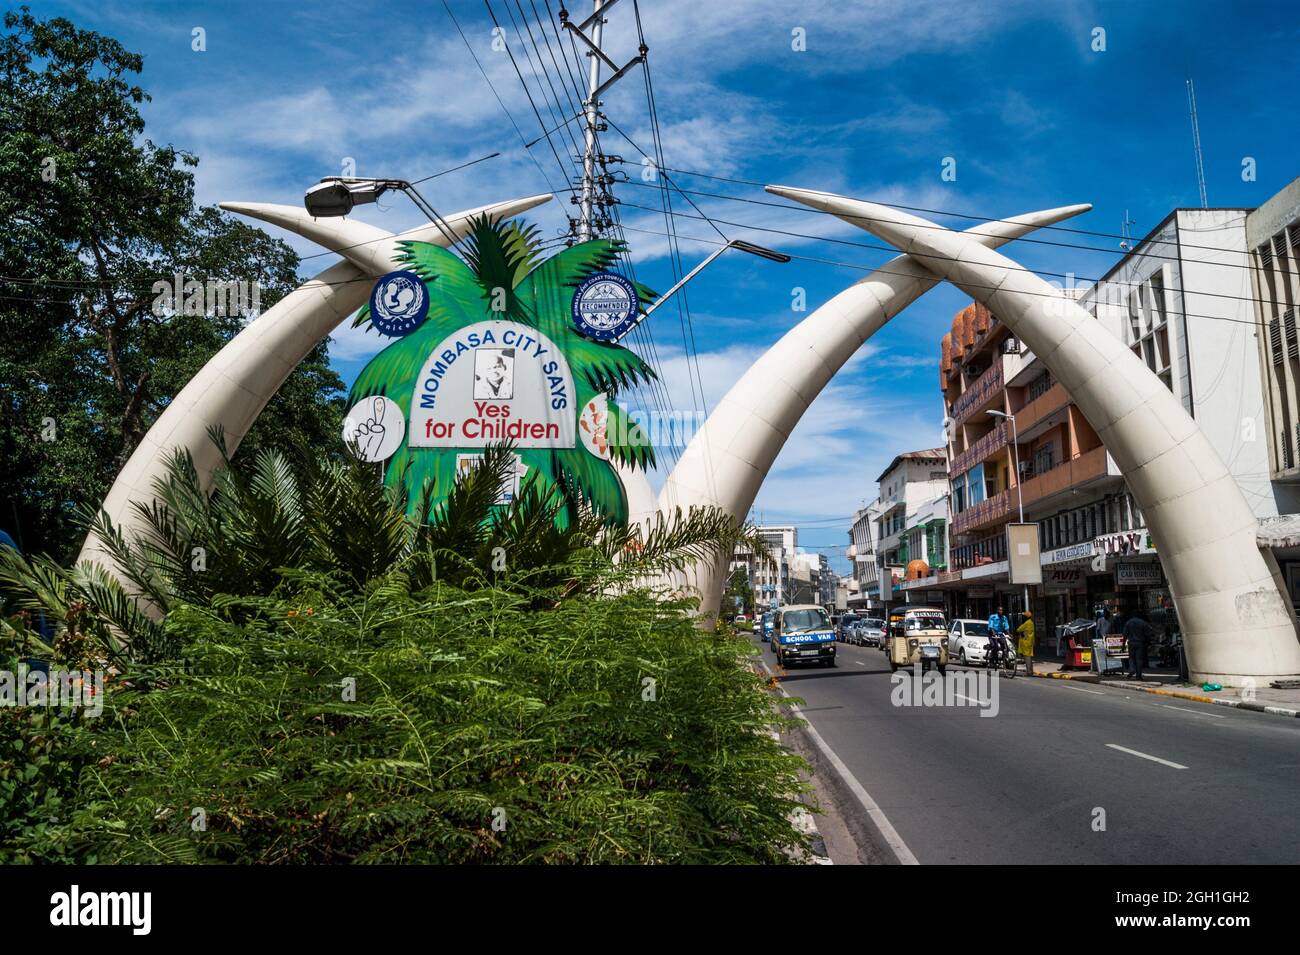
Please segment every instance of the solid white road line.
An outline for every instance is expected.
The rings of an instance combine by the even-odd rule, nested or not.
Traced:
[[[839,775],[870,817],[900,865],[920,865],[919,861],[890,822],[883,811],[840,758],[816,730],[795,704],[788,704],[794,715],[804,721],[803,730]],[[791,695],[778,683],[777,690],[788,699]],[[771,675],[771,670],[764,661],[759,660],[762,667]]]
[[[1176,769],[1183,770],[1188,768],[1187,766],[1147,754],[1112,743],[1107,743],[1107,747],[1164,765]]]
[[[1156,703],[1155,705],[1160,707],[1172,709],[1200,716],[1223,719],[1227,717],[1222,714],[1212,713],[1199,711],[1192,709],[1168,704]]]

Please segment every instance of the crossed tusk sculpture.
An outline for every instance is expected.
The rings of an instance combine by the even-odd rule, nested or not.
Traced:
[[[1104,441],[1147,519],[1178,610],[1193,679],[1235,686],[1300,675],[1300,641],[1272,554],[1257,547],[1255,518],[1228,470],[1190,416],[1148,368],[1077,305],[994,249],[1040,228],[1085,212],[1090,205],[1075,205],[1025,214],[956,232],[885,206],[805,189],[769,186],[768,191],[832,214],[894,245],[903,253],[829,300],[781,338],[734,385],[695,434],[656,499],[643,472],[620,468],[633,521],[711,504],[742,521],[779,452],[814,399],[862,344],[919,296],[945,278],[984,304],[1048,367]],[[132,500],[148,501],[173,449],[188,450],[208,487],[220,459],[207,436],[209,426],[220,425],[232,453],[274,393],[311,350],[363,304],[375,279],[397,267],[397,241],[413,238],[445,246],[449,242],[432,222],[399,235],[348,219],[314,219],[295,206],[224,202],[222,208],[297,232],[345,259],[311,279],[246,327],[193,378],[160,416],[118,476],[102,507],[130,538],[136,530]],[[669,583],[698,592],[706,626],[718,611],[726,567],[703,564]],[[453,236],[462,237],[478,214],[510,218],[551,199],[540,194],[446,216]],[[94,536],[87,538],[79,558],[114,567]]]

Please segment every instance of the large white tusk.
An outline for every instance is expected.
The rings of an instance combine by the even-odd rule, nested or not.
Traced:
[[[715,505],[739,520],[744,520],[766,475],[803,414],[835,374],[881,326],[941,280],[920,260],[905,255],[896,257],[828,301],[783,336],[737,382],[714,409],[689,444],[659,494],[659,509],[666,514],[696,506]],[[974,227],[967,233],[978,243],[997,247],[1042,227],[1088,211],[1092,206],[1083,204],[1035,212]],[[712,614],[719,606],[725,568],[702,564],[675,585],[694,589],[701,597],[701,613]],[[832,196],[769,185],[768,192],[805,201],[805,197]]]
[[[177,450],[189,451],[204,487],[209,487],[221,457],[207,434],[209,427],[221,426],[229,451],[233,454],[269,400],[297,366],[327,336],[366,301],[375,278],[396,266],[397,241],[407,237],[445,246],[448,240],[432,222],[397,236],[366,224],[349,220],[316,220],[294,207],[259,204],[224,203],[223,207],[268,221],[322,243],[346,258],[308,281],[271,307],[224,346],[185,386],[154,423],[119,474],[101,507],[130,540],[138,528],[131,501],[152,502],[155,482],[165,474],[168,459]],[[446,217],[457,239],[468,233],[471,219],[480,214],[508,218],[548,201],[552,196],[545,194],[475,208]],[[116,573],[115,564],[94,535],[89,535],[77,560],[96,561]]]
[[[893,245],[923,258],[927,266],[985,305],[1045,364],[1094,428],[1119,467],[1146,520],[1169,582],[1184,635],[1192,679],[1232,685],[1300,676],[1300,650],[1294,614],[1280,592],[1277,562],[1257,545],[1257,521],[1233,477],[1206,436],[1168,388],[1122,342],[1105,331],[1076,303],[1063,297],[1038,276],[977,242],[922,218],[868,202],[817,194],[806,201],[833,211]],[[791,198],[806,200],[791,190]]]

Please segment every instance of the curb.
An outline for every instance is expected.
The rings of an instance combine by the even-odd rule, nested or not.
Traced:
[[[814,816],[807,808],[800,807],[789,818],[795,828],[810,836],[812,844],[811,850],[803,856],[792,855],[795,861],[814,865],[834,865],[833,860],[829,857],[824,839],[821,835]],[[780,744],[780,736],[775,730],[767,729],[767,735]]]
[[[1028,675],[1037,678],[1046,678],[1064,680],[1076,680],[1081,682],[1096,683],[1100,683],[1100,679],[1099,675],[1088,673],[1082,673],[1044,672],[1036,672]]]
[[[1300,710],[1264,704],[1259,702],[1216,697],[1179,690],[1172,690],[1150,686],[1145,686],[1113,681],[1102,682],[1098,674],[1065,674],[1053,672],[1051,673],[1034,673],[1034,677],[1070,680],[1076,680],[1128,690],[1196,702],[1271,714],[1291,718],[1300,718]]]

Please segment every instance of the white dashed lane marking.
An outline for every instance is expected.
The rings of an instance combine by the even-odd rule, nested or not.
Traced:
[[[1187,766],[1158,757],[1112,743],[1107,743],[1107,747],[1141,758],[1161,764],[1175,769],[1184,770],[1188,768]]]

